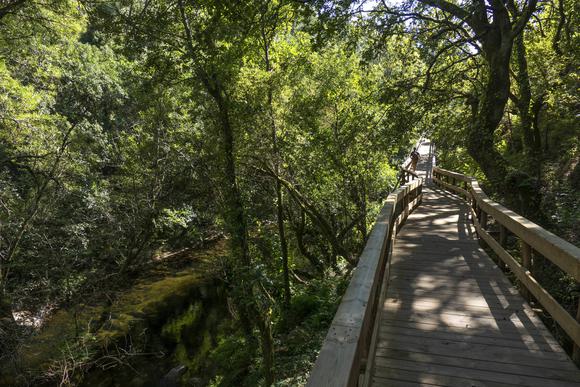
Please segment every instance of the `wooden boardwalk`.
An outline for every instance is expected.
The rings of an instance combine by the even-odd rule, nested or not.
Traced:
[[[551,386],[580,386],[580,372],[543,324],[496,265],[479,245],[466,204],[452,194],[432,186],[424,188],[423,204],[410,215],[395,242],[387,292],[379,312],[380,322],[372,374],[373,386]],[[423,158],[418,169],[424,171],[431,170]],[[428,148],[420,149],[423,155]]]

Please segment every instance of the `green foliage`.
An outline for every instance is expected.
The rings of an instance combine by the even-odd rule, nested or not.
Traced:
[[[248,344],[244,338],[238,335],[227,334],[225,331],[223,336],[219,337],[217,347],[212,352],[209,358],[209,362],[217,369],[217,374],[208,385],[213,386],[226,386],[239,383],[240,377],[248,372],[247,365],[252,360],[248,358],[248,351],[244,349]]]
[[[231,321],[224,323],[197,304],[174,321],[156,314],[164,338],[175,343],[174,360],[187,366],[186,379],[207,371],[215,385],[254,385],[270,377],[260,362],[271,352],[279,360],[273,366],[281,385],[302,384],[348,281],[343,276],[356,262],[382,201],[396,184],[397,168],[420,133],[435,141],[439,165],[487,180],[466,140],[485,90],[486,60],[463,29],[449,29],[448,20],[421,2],[405,4],[424,17],[398,24],[397,9],[378,2],[374,13],[352,16],[358,1],[172,1],[81,4],[66,0],[43,2],[23,2],[12,12],[0,17],[0,285],[15,310],[38,312],[48,307],[72,306],[89,297],[103,299],[104,288],[131,288],[132,280],[166,254],[201,247],[208,239],[227,238],[231,245],[221,267],[231,303]],[[548,3],[535,13],[542,23],[530,22],[524,31],[532,105],[539,107],[533,123],[541,136],[541,169],[538,176],[527,173],[530,155],[524,144],[525,126],[516,102],[523,90],[512,81],[511,99],[489,147],[510,165],[505,177],[520,192],[541,192],[544,224],[577,243],[578,195],[577,77],[577,35],[559,23],[563,11]],[[143,297],[129,292],[135,314],[146,313],[168,300],[167,293],[187,284],[186,278],[171,278],[156,296]],[[139,324],[127,309],[111,319],[111,340]],[[551,281],[564,302],[576,302],[564,295],[571,290],[568,280],[557,276]],[[201,320],[215,322],[215,332],[204,328],[197,341],[190,338]],[[578,20],[572,4],[566,3],[563,16],[572,22]],[[291,290],[291,300],[286,304],[285,289]],[[271,331],[275,342],[267,344]]]
[[[291,307],[284,319],[279,324],[277,328],[277,337],[280,342],[280,348],[277,354],[278,359],[277,374],[279,378],[278,386],[293,386],[305,384],[307,375],[304,371],[312,367],[345,289],[348,284],[349,277],[328,276],[327,278],[310,282],[307,286],[303,288],[294,296]]]
[[[290,326],[298,326],[303,325],[316,331],[320,331],[329,326],[335,313],[338,302],[345,289],[345,285],[348,284],[348,278],[332,277],[321,280],[311,281],[306,288],[300,289],[300,293],[295,294],[290,308],[285,317],[291,321]]]

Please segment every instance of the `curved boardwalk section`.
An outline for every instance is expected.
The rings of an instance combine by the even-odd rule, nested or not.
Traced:
[[[424,190],[423,203],[407,220],[396,239],[391,265],[389,283],[379,314],[379,330],[374,357],[371,384],[375,386],[414,386],[418,385],[453,386],[580,386],[580,372],[543,324],[495,264],[480,247],[469,217],[469,208],[462,200],[440,189],[429,187]],[[423,159],[418,169],[425,171],[430,169]]]

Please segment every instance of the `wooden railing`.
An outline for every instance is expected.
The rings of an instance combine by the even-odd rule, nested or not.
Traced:
[[[419,178],[418,174],[416,172],[409,169],[408,170],[409,166],[409,165],[402,167],[401,166],[399,173],[399,183],[401,186],[405,184]]]
[[[377,313],[380,295],[384,294],[387,284],[383,279],[388,277],[393,244],[398,229],[408,216],[421,202],[423,179],[418,179],[401,187],[389,195],[377,219],[355,269],[352,278],[339,306],[309,378],[307,386],[316,387],[343,387],[358,386],[361,380],[369,370],[367,359],[372,359],[373,343],[378,333]]]
[[[512,271],[521,285],[523,295],[529,300],[532,295],[569,336],[575,344],[573,357],[576,363],[580,364],[580,304],[577,309],[576,318],[567,312],[539,283],[534,276],[532,265],[532,259],[534,252],[539,253],[577,281],[580,281],[580,249],[498,203],[490,200],[480,187],[476,179],[465,175],[433,167],[433,179],[434,183],[464,198],[470,205],[474,225],[478,235]],[[521,264],[505,249],[509,232],[519,238],[520,244]],[[487,229],[491,216],[499,226],[499,237],[497,241]]]

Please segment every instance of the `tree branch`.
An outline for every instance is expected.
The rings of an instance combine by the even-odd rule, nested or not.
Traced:
[[[525,6],[518,19],[516,20],[511,33],[512,37],[515,37],[521,33],[535,10],[536,10],[538,0],[529,0],[529,3]]]
[[[431,6],[437,8],[454,16],[462,20],[466,20],[471,16],[469,12],[458,6],[452,3],[448,2],[444,0],[419,0],[420,2]]]

